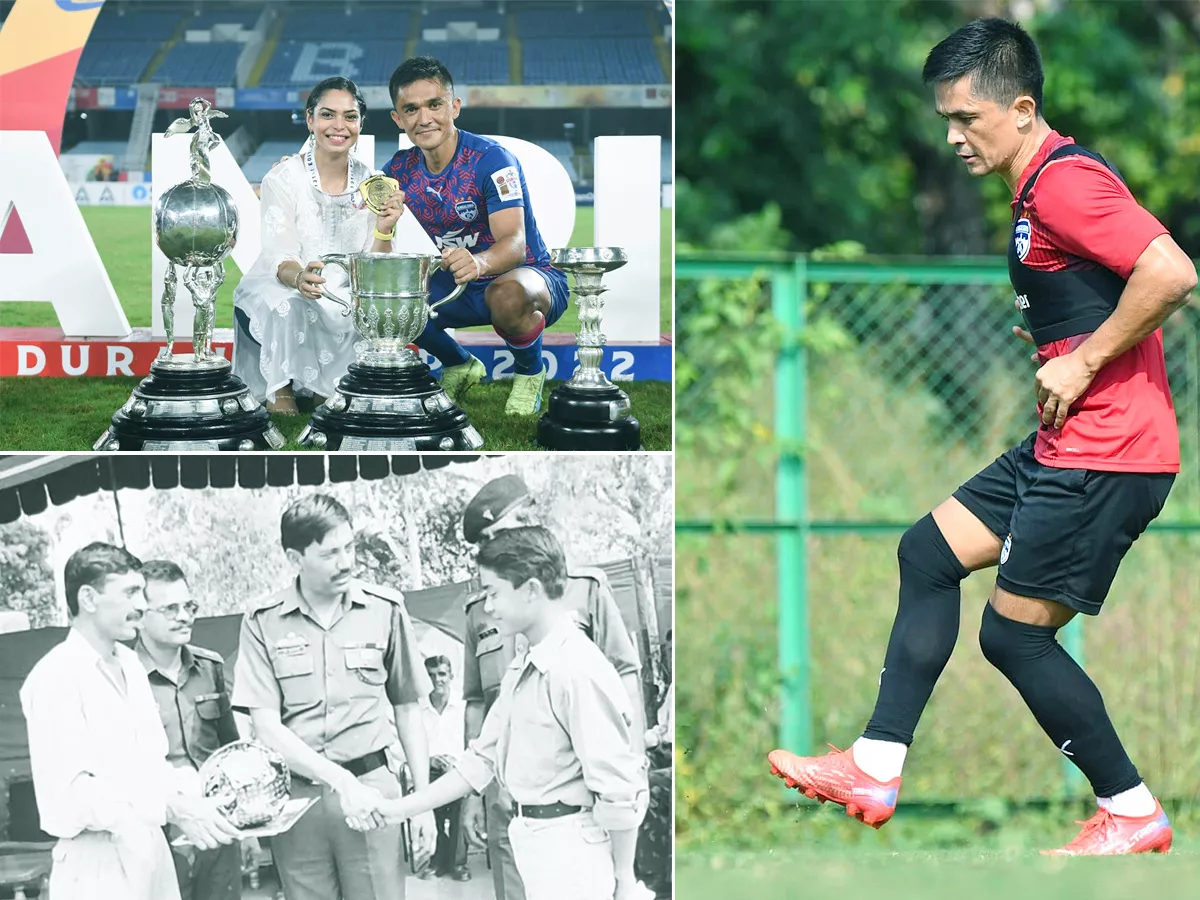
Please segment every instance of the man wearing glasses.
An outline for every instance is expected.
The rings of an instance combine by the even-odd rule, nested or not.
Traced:
[[[238,740],[222,658],[218,653],[189,643],[198,609],[182,569],[172,561],[156,560],[145,563],[140,570],[145,579],[146,613],[135,650],[147,675],[169,743],[168,760],[187,779],[220,747]],[[237,842],[207,850],[190,847],[172,847],[181,900],[241,900],[241,858]]]

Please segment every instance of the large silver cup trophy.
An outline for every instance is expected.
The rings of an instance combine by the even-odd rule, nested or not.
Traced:
[[[167,136],[187,133],[195,126],[190,149],[191,178],[164,191],[154,210],[155,240],[169,263],[161,302],[167,341],[150,370],[95,444],[93,449],[114,450],[232,450],[279,449],[285,443],[266,410],[231,371],[231,363],[213,351],[215,297],[224,279],[224,260],[237,242],[238,211],[229,192],[211,182],[210,152],[222,140],[212,130],[210,118],[226,116],[198,97],[189,104],[190,117],[177,119],[166,131]],[[182,283],[189,290],[195,311],[192,354],[174,355],[174,306],[178,283],[176,267],[184,268]]]
[[[604,274],[625,265],[628,257],[623,249],[612,247],[580,247],[551,250],[551,265],[574,276],[573,292],[579,311],[580,329],[576,336],[579,367],[571,379],[551,392],[547,412],[538,420],[537,442],[547,448],[561,450],[636,450],[641,448],[640,422],[632,416],[629,396],[609,380],[601,366],[606,338],[601,328],[605,287],[601,284]]]
[[[438,308],[458,298],[467,286],[461,284],[445,297],[429,304],[429,279],[441,268],[442,259],[425,254],[353,253],[322,256],[323,264],[342,268],[349,276],[349,300],[326,290],[322,294],[345,309],[360,337],[356,359],[327,401],[318,408],[299,439],[302,444],[330,450],[475,450],[483,447],[483,439],[409,345],[423,332],[430,318],[436,318]]]

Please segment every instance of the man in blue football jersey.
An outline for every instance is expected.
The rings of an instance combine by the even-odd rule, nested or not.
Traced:
[[[456,402],[486,374],[483,364],[446,333],[445,329],[490,324],[506,343],[514,359],[515,378],[505,410],[510,415],[533,416],[540,410],[546,372],[541,356],[543,329],[557,320],[567,308],[569,291],[566,276],[551,266],[548,251],[536,225],[523,172],[516,158],[496,141],[458,129],[454,123],[462,107],[449,72],[441,62],[428,56],[406,60],[393,74],[388,85],[394,107],[392,118],[415,145],[396,153],[382,171],[398,180],[406,204],[441,251],[446,267],[431,280],[431,297],[445,296],[456,284],[470,283],[462,297],[440,309],[415,343],[443,363],[442,387]],[[381,241],[391,236],[375,233]]]

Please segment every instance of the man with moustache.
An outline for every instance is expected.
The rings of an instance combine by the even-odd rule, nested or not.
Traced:
[[[633,717],[630,739],[635,752],[642,754],[645,727],[640,677],[640,661],[602,570],[591,568],[575,568],[568,571],[560,605],[613,664],[628,695]],[[504,635],[483,601],[485,597],[477,578],[466,601],[466,628],[464,654],[464,699],[467,703],[465,736],[468,743],[479,736],[486,715],[499,694],[502,675],[529,642],[518,633]],[[538,523],[534,498],[521,478],[507,474],[484,485],[464,509],[462,528],[465,540],[475,545],[510,529]],[[498,779],[489,784],[485,797],[488,824],[487,833],[496,900],[523,900],[525,895],[507,836],[512,806]],[[468,828],[484,829],[467,817]]]
[[[215,750],[239,739],[226,683],[223,660],[219,653],[190,644],[193,624],[198,608],[182,570],[173,561],[155,560],[144,564],[146,611],[136,648],[137,656],[145,668],[168,741],[167,760],[190,781]],[[206,850],[189,847],[172,847],[181,900],[241,900],[241,855],[237,843]]]
[[[400,796],[399,784],[389,771],[385,750],[398,737],[418,790],[428,785],[429,761],[419,700],[431,690],[409,617],[398,595],[378,593],[352,579],[355,557],[355,534],[349,512],[335,498],[317,493],[291,503],[281,518],[281,545],[297,576],[287,587],[254,604],[242,623],[233,700],[234,707],[249,709],[257,739],[282,755],[294,774],[293,795],[316,795],[321,798],[290,830],[270,840],[287,900],[403,900],[404,890],[400,825],[387,825],[376,814],[385,798]],[[431,813],[413,821],[418,844],[431,847],[436,834]],[[394,709],[394,726],[386,715],[385,702]]]
[[[236,841],[238,833],[209,800],[190,794],[167,759],[168,743],[150,685],[136,653],[120,642],[135,639],[146,606],[141,562],[125,549],[94,542],[71,555],[64,569],[64,587],[71,623],[66,638],[34,666],[19,693],[28,728],[30,757],[41,828],[59,839],[54,849],[49,894],[62,900],[176,900],[180,897],[172,856],[162,827],[170,821],[197,847],[206,851]]]

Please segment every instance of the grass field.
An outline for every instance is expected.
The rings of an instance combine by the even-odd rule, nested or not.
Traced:
[[[89,450],[109,423],[112,415],[127,399],[140,378],[68,378],[57,379],[0,379],[0,423],[3,429],[4,450]],[[485,450],[538,450],[535,420],[511,418],[503,413],[510,382],[480,384],[471,390],[462,406],[486,441]],[[634,414],[641,424],[643,444],[646,450],[665,451],[672,449],[671,385],[664,382],[624,382],[621,386],[631,397]],[[310,417],[303,415],[290,417],[276,416],[272,419],[288,441],[287,450],[302,450],[294,441]],[[561,382],[547,382],[547,393]],[[52,408],[42,405],[52,400]]]
[[[150,295],[151,261],[150,207],[105,207],[91,206],[81,208],[85,221],[132,327],[147,327],[151,326],[153,305],[160,299]],[[665,208],[662,212],[662,235],[659,306],[661,332],[672,330],[673,211]],[[58,321],[51,303],[3,302],[4,287],[0,284],[0,325],[12,327],[58,327]],[[230,259],[226,266],[226,278],[217,300],[216,325],[220,328],[232,328],[232,297],[242,274]],[[593,243],[593,207],[578,207],[571,246],[585,246]],[[574,332],[578,326],[577,310],[573,300],[565,314],[549,331]]]
[[[791,898],[799,900],[1041,900],[1184,900],[1197,895],[1200,882],[1200,851],[1196,848],[1173,850],[1169,855],[1095,859],[1046,858],[1029,851],[978,852],[966,850],[933,852],[830,854],[808,849],[799,842],[756,854],[703,855],[687,854],[678,857],[675,896],[681,900],[725,900]]]

